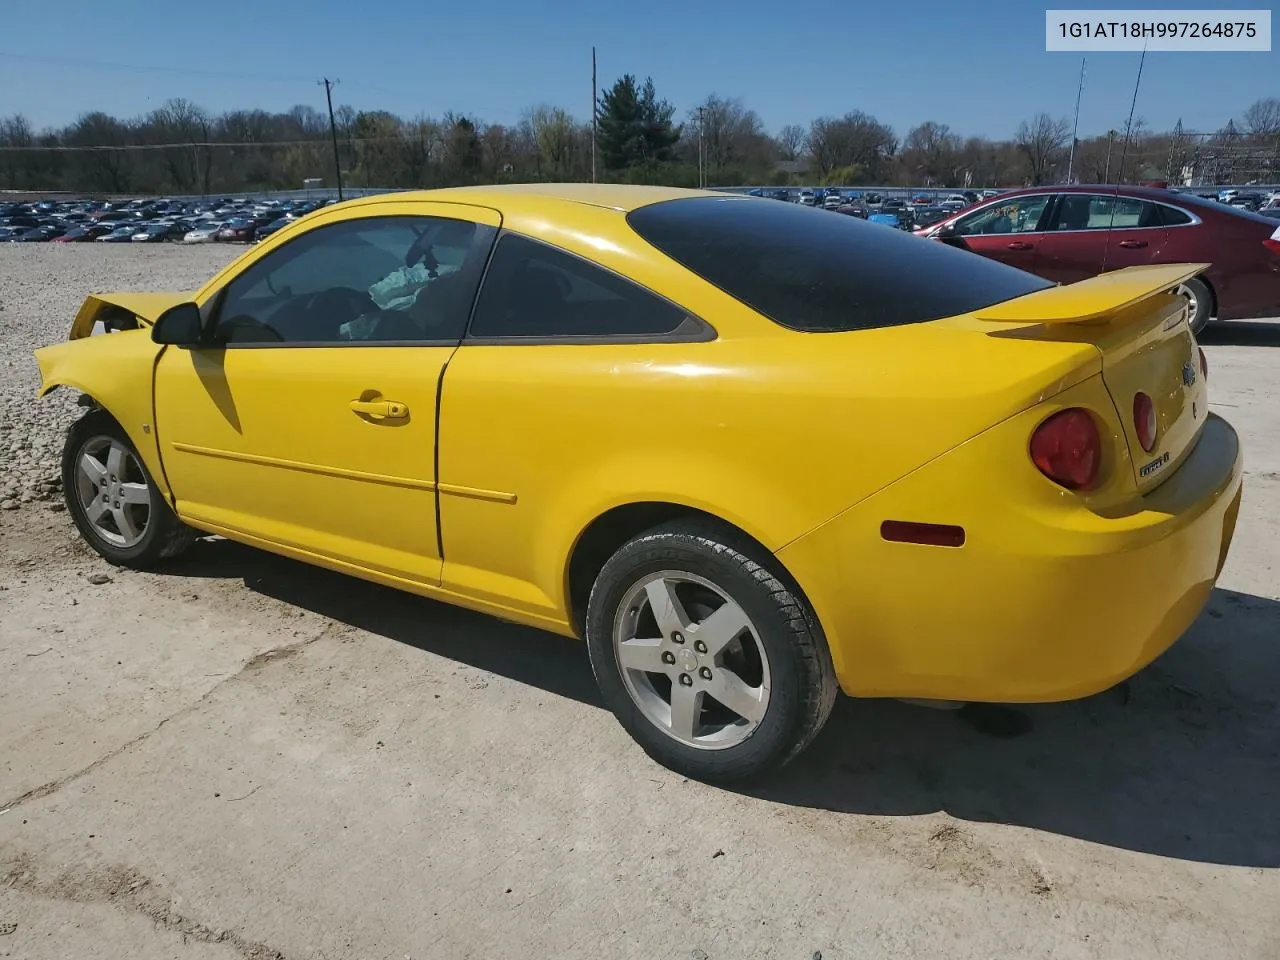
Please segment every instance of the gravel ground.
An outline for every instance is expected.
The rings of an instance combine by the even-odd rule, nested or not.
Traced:
[[[737,793],[688,782],[650,764],[598,704],[580,645],[324,572],[213,539],[161,574],[110,569],[80,544],[57,498],[58,454],[74,397],[36,401],[33,347],[62,338],[83,296],[92,290],[192,288],[236,252],[222,247],[0,246],[0,762],[0,958],[462,958],[467,957],[776,958],[1204,957],[1271,960],[1280,955],[1280,575],[1280,324],[1237,325],[1208,336],[1213,407],[1234,421],[1246,441],[1249,473],[1237,541],[1211,606],[1180,644],[1123,688],[1072,704],[953,714],[876,701],[843,702],[811,753],[769,786]]]

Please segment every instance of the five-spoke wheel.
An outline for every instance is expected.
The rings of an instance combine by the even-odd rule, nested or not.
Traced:
[[[805,601],[767,552],[731,529],[703,522],[668,524],[643,533],[622,546],[603,567],[591,591],[586,618],[587,644],[602,697],[625,728],[656,760],[686,775],[709,780],[735,780],[767,771],[797,755],[821,729],[835,700],[837,682],[824,638]]]
[[[64,446],[62,468],[64,496],[67,508],[85,541],[99,554],[114,564],[142,567],[179,554],[197,537],[195,531],[181,523],[157,488],[135,446],[118,422],[103,410],[92,410],[71,427]]]

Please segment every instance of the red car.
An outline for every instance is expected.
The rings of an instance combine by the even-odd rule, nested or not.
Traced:
[[[1275,220],[1186,193],[1136,186],[1058,186],[1010,191],[969,208],[917,233],[989,257],[1060,283],[1070,283],[1123,267],[1157,263],[1204,262],[1213,264],[1203,275],[1187,282],[1184,291],[1192,302],[1192,328],[1198,332],[1212,319],[1233,320],[1280,315],[1280,229]]]

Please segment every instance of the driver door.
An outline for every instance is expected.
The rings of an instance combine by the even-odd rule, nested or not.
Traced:
[[[291,230],[229,278],[200,305],[213,335],[211,346],[193,349],[167,348],[158,360],[155,385],[156,426],[165,474],[175,495],[178,515],[194,524],[313,559],[420,583],[439,584],[441,572],[435,493],[435,429],[439,380],[461,337],[500,218],[496,211],[461,204],[378,203],[375,215],[352,216],[365,210],[336,210],[302,230]]]
[[[997,202],[961,217],[955,223],[955,235],[947,241],[951,244],[1030,272],[1037,272],[1038,247],[1044,240],[1048,213],[1053,194],[1043,193],[1020,196]]]

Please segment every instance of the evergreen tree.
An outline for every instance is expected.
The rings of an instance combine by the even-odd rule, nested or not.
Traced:
[[[679,127],[673,124],[674,106],[658,98],[651,77],[640,87],[634,75],[626,74],[609,89],[603,90],[597,113],[599,146],[605,168],[609,170],[619,170],[670,159],[681,132]]]

